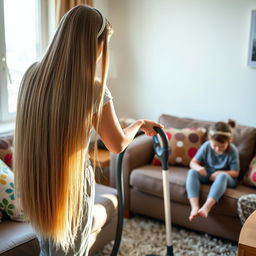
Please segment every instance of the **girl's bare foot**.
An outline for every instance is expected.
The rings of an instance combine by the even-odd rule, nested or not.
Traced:
[[[204,205],[198,210],[198,215],[204,218],[207,218],[210,211],[213,206],[215,205],[217,201],[213,198],[208,198]]]
[[[190,214],[189,219],[190,223],[198,214],[199,207],[195,207],[193,209],[192,207]]]
[[[209,213],[210,209],[208,209],[208,208],[204,206],[198,210],[198,215],[202,217],[203,218],[207,218]]]

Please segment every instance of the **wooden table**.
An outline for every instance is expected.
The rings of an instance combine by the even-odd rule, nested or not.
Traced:
[[[109,167],[110,157],[110,152],[106,149],[98,149],[98,157],[96,154],[96,167],[100,167],[102,168]],[[94,152],[92,149],[90,152],[90,159],[93,165],[94,161]]]
[[[239,238],[238,252],[238,256],[256,256],[256,209],[247,219],[244,224],[241,230]]]

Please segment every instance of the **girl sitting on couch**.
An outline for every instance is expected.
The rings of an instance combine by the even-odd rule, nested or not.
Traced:
[[[215,123],[209,130],[209,140],[202,145],[190,163],[190,169],[187,176],[186,184],[186,188],[191,207],[191,213],[190,211],[189,221],[191,221],[198,215],[206,219],[211,209],[219,200],[224,193],[227,187],[235,187],[237,184],[237,178],[240,172],[239,161],[239,154],[237,148],[231,143],[233,135],[232,130],[235,126],[235,122],[229,119],[228,123],[220,122]],[[200,184],[211,184],[208,196],[206,201],[200,209],[199,204]]]

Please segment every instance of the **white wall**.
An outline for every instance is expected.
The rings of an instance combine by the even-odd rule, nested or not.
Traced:
[[[251,10],[256,8],[256,0],[157,0],[95,0],[95,6],[102,10],[113,25],[115,32],[111,41],[111,63],[108,83],[114,97],[114,101],[118,115],[124,117],[157,119],[162,112],[180,116],[216,121],[232,118],[241,124],[256,126],[256,70],[247,66],[247,60],[249,40]]]

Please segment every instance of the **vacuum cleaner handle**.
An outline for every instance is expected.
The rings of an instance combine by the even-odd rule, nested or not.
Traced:
[[[167,137],[164,131],[159,127],[154,127],[154,129],[159,135],[161,139],[162,145],[161,144],[158,136],[156,135],[153,136],[153,142],[156,155],[158,156],[161,162],[162,168],[162,169],[167,171],[168,169],[168,158],[170,153],[170,149],[168,143]]]

